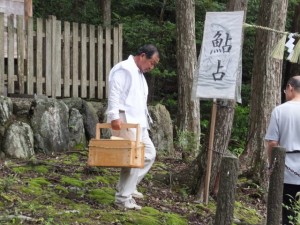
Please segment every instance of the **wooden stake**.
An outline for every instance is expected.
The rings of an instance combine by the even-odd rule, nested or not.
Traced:
[[[31,17],[32,17],[32,0],[24,0],[24,10],[25,24],[27,28],[27,26],[28,18]]]
[[[209,142],[208,151],[207,164],[205,181],[204,188],[204,192],[203,199],[205,204],[208,204],[209,188],[210,179],[211,173],[212,155],[214,138],[215,129],[215,125],[217,108],[216,99],[214,99],[213,102],[211,117],[210,132]]]

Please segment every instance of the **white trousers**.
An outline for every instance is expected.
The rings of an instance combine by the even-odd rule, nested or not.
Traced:
[[[137,188],[137,186],[141,181],[150,169],[153,164],[155,160],[156,155],[156,151],[152,141],[149,136],[147,128],[141,128],[141,140],[145,145],[145,155],[144,168],[122,168],[120,173],[120,177],[119,181],[117,185],[117,191],[115,195],[116,202],[126,202],[132,198],[132,194]],[[130,128],[131,129],[112,130],[112,135],[132,140],[136,140],[136,129]],[[120,117],[123,122],[127,122],[124,114],[120,113]]]

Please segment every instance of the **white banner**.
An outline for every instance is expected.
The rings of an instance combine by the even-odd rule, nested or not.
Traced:
[[[240,101],[241,66],[241,55],[242,30],[244,11],[236,11],[234,12],[207,12],[206,17],[202,45],[194,80],[192,94],[193,99],[199,98],[210,99],[208,98],[217,99],[233,99]]]

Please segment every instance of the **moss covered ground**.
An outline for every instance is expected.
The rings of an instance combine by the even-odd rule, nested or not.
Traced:
[[[130,210],[121,210],[114,205],[115,186],[118,180],[119,168],[87,167],[87,150],[80,150],[62,154],[48,155],[37,155],[29,160],[6,159],[0,163],[0,224],[41,224],[50,225],[101,224],[132,225],[137,224],[144,225],[167,224],[165,225],[213,224],[216,207],[216,201],[210,197],[209,204],[205,205],[194,201],[186,185],[170,181],[172,171],[178,171],[182,166],[182,162],[174,159],[157,159],[152,168],[140,185],[139,190],[144,193],[145,198],[136,202],[144,207],[140,211]],[[237,194],[235,208],[235,224],[261,224],[264,213],[264,206],[259,199],[249,196],[244,191],[249,187],[239,184],[239,190]],[[257,191],[251,187],[252,192]],[[181,165],[177,167],[178,162]]]

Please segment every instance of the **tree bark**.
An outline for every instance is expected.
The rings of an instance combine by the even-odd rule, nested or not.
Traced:
[[[280,224],[282,205],[283,195],[278,193],[283,193],[283,182],[284,178],[285,162],[285,156],[286,152],[285,148],[279,147],[274,147],[272,151],[270,171],[270,181],[268,194],[267,215],[267,225],[269,225]]]
[[[177,35],[177,63],[178,85],[178,121],[177,123],[180,131],[187,131],[193,133],[196,138],[196,146],[193,147],[197,150],[199,145],[200,137],[200,111],[199,100],[193,101],[191,99],[191,93],[197,59],[196,54],[195,26],[195,0],[183,0],[179,1],[176,1],[176,13]]]
[[[210,190],[216,194],[218,189],[218,174],[220,166],[221,161],[223,156],[226,152],[228,148],[228,144],[230,140],[235,109],[236,102],[233,100],[217,100],[217,110],[216,121],[215,134],[213,146],[213,158],[211,170],[210,186]],[[195,168],[197,176],[196,177],[193,189],[197,194],[200,197],[204,187],[203,183],[204,181],[206,169],[205,167],[207,159],[207,151],[203,151],[199,153],[196,162],[196,168]],[[248,0],[229,0],[227,7],[227,11],[236,11],[243,10],[245,14],[244,15],[244,21],[246,18]],[[205,137],[205,147],[202,149],[206,149],[208,145],[209,133]]]
[[[160,17],[159,18],[160,24],[163,24],[164,19],[164,15],[165,9],[167,2],[167,0],[163,0],[163,1],[160,13]]]
[[[103,22],[103,26],[106,27],[111,25],[111,0],[100,0],[101,4],[102,14]]]
[[[256,34],[256,40],[254,54],[253,74],[251,86],[252,90],[251,94],[249,127],[248,142],[246,148],[241,157],[241,165],[246,165],[242,169],[251,173],[253,179],[258,182],[265,190],[267,186],[266,162],[265,143],[264,138],[268,123],[270,118],[271,112],[275,106],[281,103],[280,92],[281,94],[282,64],[282,60],[275,59],[270,56],[271,52],[275,45],[281,37],[281,35],[277,33],[268,31],[261,29],[257,29]],[[269,27],[276,30],[283,31],[285,28],[288,0],[261,0],[260,11],[258,17],[258,25],[265,27]]]
[[[217,208],[216,212],[215,225],[231,225],[233,220],[233,216],[235,199],[235,188],[238,176],[238,159],[235,157],[223,157],[221,164],[220,185],[220,192],[218,193]]]

